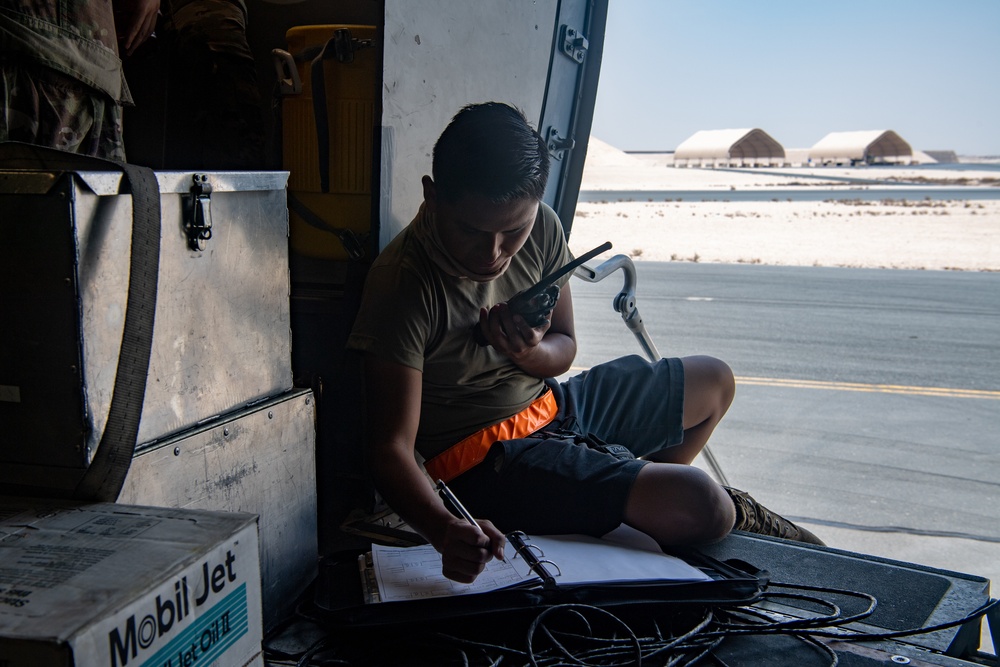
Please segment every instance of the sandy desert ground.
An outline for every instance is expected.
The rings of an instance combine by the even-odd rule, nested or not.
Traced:
[[[926,200],[916,191],[898,185],[900,181],[923,183],[933,186],[1000,187],[1000,171],[959,169],[943,165],[939,168],[773,168],[764,174],[753,171],[671,167],[666,156],[626,154],[598,140],[591,139],[581,191],[655,191],[658,195],[578,203],[570,237],[572,250],[578,255],[609,239],[615,246],[609,254],[625,253],[640,261],[681,261],[936,270],[1000,271],[1000,200],[979,199]],[[896,187],[891,197],[875,201],[851,200],[804,201],[778,197],[763,201],[701,201],[689,191],[720,193],[752,190],[825,189]],[[848,184],[850,178],[881,183]],[[664,191],[678,191],[678,198],[664,197]]]

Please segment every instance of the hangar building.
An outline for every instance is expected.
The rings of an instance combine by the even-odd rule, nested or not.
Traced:
[[[769,166],[781,166],[785,161],[785,151],[783,146],[761,129],[725,129],[698,131],[678,146],[674,154],[674,166],[717,166],[726,167]]]
[[[872,130],[867,131],[835,132],[828,134],[809,150],[809,160],[814,164],[911,164],[914,160],[913,151],[910,145],[892,130]]]

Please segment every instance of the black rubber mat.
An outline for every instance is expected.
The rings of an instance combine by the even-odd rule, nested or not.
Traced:
[[[878,599],[877,611],[863,623],[891,630],[902,630],[922,627],[952,584],[947,577],[893,561],[873,559],[821,548],[789,548],[789,542],[740,536],[735,532],[730,538],[698,550],[721,560],[740,559],[770,573],[772,582],[825,587],[866,593]],[[830,599],[841,607],[846,615],[862,611],[868,603],[843,596],[832,597],[824,594],[823,598]]]

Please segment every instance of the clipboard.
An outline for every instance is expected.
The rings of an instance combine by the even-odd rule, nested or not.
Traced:
[[[697,573],[697,578],[671,579],[643,576],[634,572],[618,577],[574,576],[568,563],[559,564],[550,549],[557,542],[569,550],[582,550],[585,557],[607,541],[583,536],[550,536],[532,537],[519,533],[509,533],[508,541],[516,555],[508,555],[509,567],[519,558],[529,573],[482,591],[454,592],[384,601],[377,586],[379,577],[376,564],[380,552],[348,552],[322,559],[313,602],[328,620],[339,625],[359,627],[422,623],[500,613],[537,613],[540,609],[557,604],[584,604],[606,608],[641,605],[686,605],[741,606],[757,601],[766,586],[767,575],[745,563],[720,561],[693,550],[659,556],[677,559]],[[655,554],[640,554],[635,560],[644,561]],[[412,563],[423,553],[414,551]],[[440,555],[435,565],[440,573]]]

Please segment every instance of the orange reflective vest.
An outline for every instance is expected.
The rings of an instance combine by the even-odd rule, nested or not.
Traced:
[[[547,389],[543,395],[536,399],[523,410],[503,421],[485,428],[471,435],[425,462],[424,467],[432,479],[448,482],[483,461],[490,447],[497,441],[524,438],[550,423],[555,417],[558,411],[558,406],[552,391]]]

